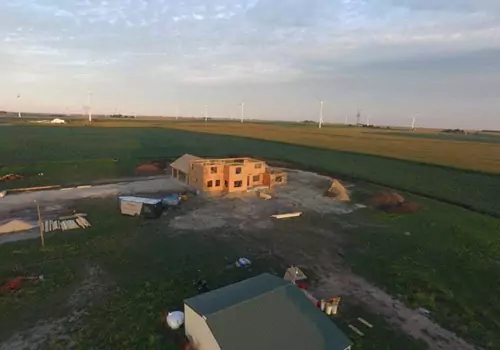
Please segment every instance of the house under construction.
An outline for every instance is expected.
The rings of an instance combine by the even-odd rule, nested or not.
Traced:
[[[190,185],[203,192],[224,192],[228,193],[237,192],[243,192],[256,187],[261,187],[265,186],[270,188],[277,185],[285,184],[287,181],[287,174],[281,171],[277,171],[271,168],[263,161],[251,158],[205,159],[186,154],[181,157],[172,163],[170,167],[172,176],[177,179]]]

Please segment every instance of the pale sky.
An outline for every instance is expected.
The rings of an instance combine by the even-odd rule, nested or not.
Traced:
[[[353,123],[358,109],[375,124],[410,124],[413,116],[418,115],[417,125],[500,129],[500,0],[118,0],[0,0],[0,109],[48,112],[81,112],[89,90],[93,92],[93,110],[97,113],[119,112],[152,115],[175,115],[178,108],[183,115],[202,115],[206,103],[211,116],[239,115],[239,104],[244,99],[248,117],[289,120],[317,119],[319,111],[318,97],[325,101],[325,121],[342,123],[347,115]]]

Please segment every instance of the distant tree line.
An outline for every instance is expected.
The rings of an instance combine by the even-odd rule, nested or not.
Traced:
[[[129,115],[117,114],[114,114],[106,116],[109,118],[133,118],[131,119],[137,118],[133,115]]]
[[[465,130],[461,129],[446,129],[441,131],[441,132],[444,133],[463,134],[467,134],[467,132]]]

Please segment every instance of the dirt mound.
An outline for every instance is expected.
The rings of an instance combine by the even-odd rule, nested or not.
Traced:
[[[337,179],[333,179],[330,188],[326,191],[325,195],[329,197],[332,197],[339,201],[350,201],[350,198],[348,193],[346,189]]]
[[[412,202],[408,202],[403,196],[396,192],[384,192],[377,195],[370,200],[371,204],[377,208],[384,211],[389,213],[408,214],[416,212],[422,209],[421,205]]]
[[[143,163],[136,167],[135,171],[136,175],[142,176],[147,175],[157,175],[164,174],[166,166],[167,165],[163,162],[157,161],[153,161],[151,162]]]
[[[17,180],[23,179],[23,176],[18,174],[6,174],[8,175],[0,176],[0,182],[5,182]]]

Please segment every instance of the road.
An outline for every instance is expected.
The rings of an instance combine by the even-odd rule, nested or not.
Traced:
[[[88,188],[81,188],[61,189],[13,194],[8,195],[0,200],[0,213],[24,208],[28,206],[32,206],[35,200],[43,205],[45,205],[88,198],[102,198],[121,195],[145,194],[147,193],[177,191],[182,191],[186,189],[185,185],[169,176],[163,176],[161,177],[153,177],[135,181],[124,181],[111,184],[93,186]]]

